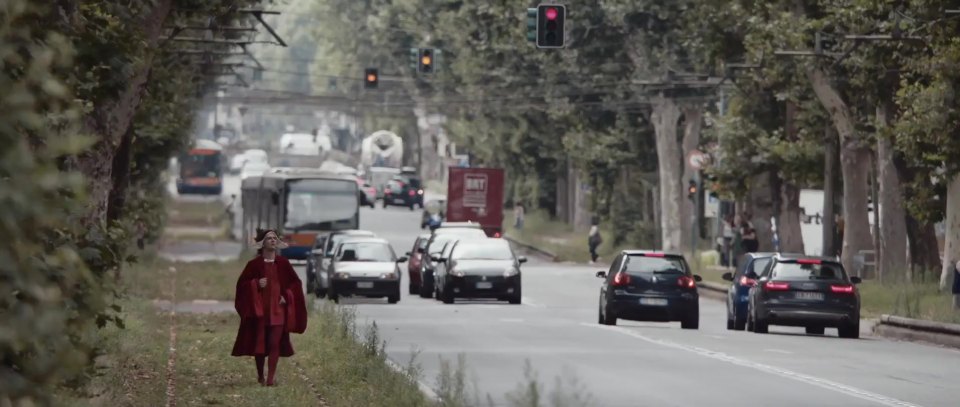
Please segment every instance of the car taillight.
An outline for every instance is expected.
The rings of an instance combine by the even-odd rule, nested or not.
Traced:
[[[683,288],[695,288],[696,284],[695,280],[691,277],[687,276],[681,276],[677,281],[679,286]]]
[[[385,195],[386,194],[390,194],[391,193],[391,189],[388,188],[384,190]]]
[[[785,291],[790,289],[789,283],[783,282],[768,282],[764,284],[764,289],[767,291]]]
[[[412,190],[409,191],[409,196],[411,196],[411,197],[416,195],[416,191]]]
[[[498,232],[495,232],[493,237],[496,238],[500,238],[501,236],[502,235]]]
[[[740,285],[751,287],[756,285],[756,280],[745,276],[742,276],[740,280]]]
[[[852,285],[831,285],[831,291],[834,293],[850,294],[854,293],[854,286]]]
[[[665,253],[644,253],[644,256],[647,257],[658,257],[660,258],[665,257],[664,254]]]
[[[630,282],[630,276],[627,274],[622,272],[618,272],[615,276],[613,281],[613,285],[616,286],[625,286],[629,284]]]
[[[822,261],[818,259],[798,259],[797,262],[799,264],[815,265],[819,265],[822,264]]]

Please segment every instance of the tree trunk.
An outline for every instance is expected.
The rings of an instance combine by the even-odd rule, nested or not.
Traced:
[[[832,129],[828,128],[826,132],[825,149],[825,164],[823,204],[821,226],[822,224],[822,256],[827,257],[832,257],[838,255],[837,244],[837,225],[835,217],[836,213],[836,185],[838,153],[836,136],[833,133]]]
[[[682,193],[683,188],[681,181],[682,174],[680,145],[677,141],[677,128],[681,113],[680,109],[672,99],[666,98],[661,94],[655,100],[652,107],[651,121],[654,127],[658,161],[661,211],[661,223],[662,251],[682,251],[682,233],[683,223],[681,219],[681,203],[685,198]]]
[[[936,272],[941,266],[939,244],[936,234],[935,225],[928,223],[921,223],[915,218],[908,214],[906,221],[910,254],[910,259],[912,266],[911,280],[916,281],[927,281],[927,276],[937,276]]]
[[[951,290],[954,278],[954,270],[960,258],[960,174],[955,174],[948,182],[946,196],[947,202],[946,215],[944,220],[945,228],[945,235],[942,266],[940,285],[941,290]]]
[[[877,151],[877,166],[879,190],[879,203],[880,219],[879,226],[880,246],[878,254],[882,254],[882,262],[878,264],[878,273],[884,281],[897,282],[904,282],[908,271],[907,254],[906,212],[904,208],[903,195],[899,174],[894,161],[894,148],[891,139],[883,134],[878,134]],[[892,118],[894,106],[891,99],[877,108],[878,129],[887,128]]]
[[[758,251],[763,252],[774,251],[772,226],[771,221],[775,215],[776,203],[774,198],[779,196],[779,188],[772,172],[768,171],[756,176],[751,184],[749,203],[742,214],[747,215],[745,220],[749,220],[753,224],[758,242]]]
[[[794,184],[787,182],[781,182],[780,205],[778,219],[778,231],[780,247],[780,252],[795,253],[805,253],[801,229],[800,216],[800,189]]]
[[[80,155],[68,160],[68,165],[80,171],[88,181],[88,194],[91,206],[82,220],[83,225],[90,227],[101,224],[106,220],[110,194],[113,185],[112,166],[121,139],[131,125],[146,85],[155,54],[154,50],[158,47],[164,24],[171,10],[173,0],[159,0],[145,17],[141,26],[145,40],[143,47],[146,51],[146,56],[130,77],[126,88],[114,100],[98,103],[84,121],[85,132],[97,135],[99,139],[92,148]]]
[[[127,131],[121,139],[120,144],[114,157],[112,165],[112,187],[109,194],[109,202],[107,210],[107,223],[118,221],[123,215],[128,187],[130,182],[130,164],[132,153],[132,143],[134,135],[133,126],[130,126]]]
[[[700,136],[702,125],[702,108],[698,106],[687,106],[682,109],[684,124],[684,130],[682,142],[681,156],[683,169],[683,175],[681,179],[681,186],[686,185],[688,181],[695,178],[695,174],[700,170],[693,169],[686,160],[686,158],[690,152],[698,148],[700,141]],[[694,216],[696,209],[693,201],[685,198],[681,200],[682,204],[681,219],[684,226],[681,230],[681,241],[685,248],[691,241],[691,233],[693,233],[694,223]],[[692,252],[696,250],[696,247],[688,247],[687,249]]]
[[[819,67],[808,71],[808,77],[819,100],[830,115],[839,137],[841,169],[843,181],[843,217],[845,222],[841,260],[844,267],[851,273],[855,273],[854,258],[861,250],[868,250],[873,246],[868,217],[868,198],[869,193],[868,176],[871,152],[857,137],[852,116],[848,106],[831,83],[827,75]]]

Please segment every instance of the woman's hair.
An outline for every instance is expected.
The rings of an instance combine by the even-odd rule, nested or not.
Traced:
[[[254,239],[253,246],[257,251],[257,255],[262,254],[262,243],[266,237],[268,233],[272,233],[277,237],[278,241],[277,248],[279,249],[283,249],[288,247],[288,245],[280,239],[280,236],[275,229],[270,228],[264,229],[257,228],[256,233]]]

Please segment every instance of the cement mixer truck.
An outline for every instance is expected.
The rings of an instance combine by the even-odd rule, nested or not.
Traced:
[[[377,190],[376,199],[383,199],[385,185],[393,178],[400,173],[403,157],[403,140],[395,133],[384,130],[380,130],[363,139],[361,146],[361,163],[367,182]]]

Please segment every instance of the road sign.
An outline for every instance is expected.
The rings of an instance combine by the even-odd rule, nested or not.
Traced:
[[[698,150],[693,150],[688,153],[687,158],[687,164],[693,169],[698,170],[702,169],[707,162],[709,158],[706,154]]]

